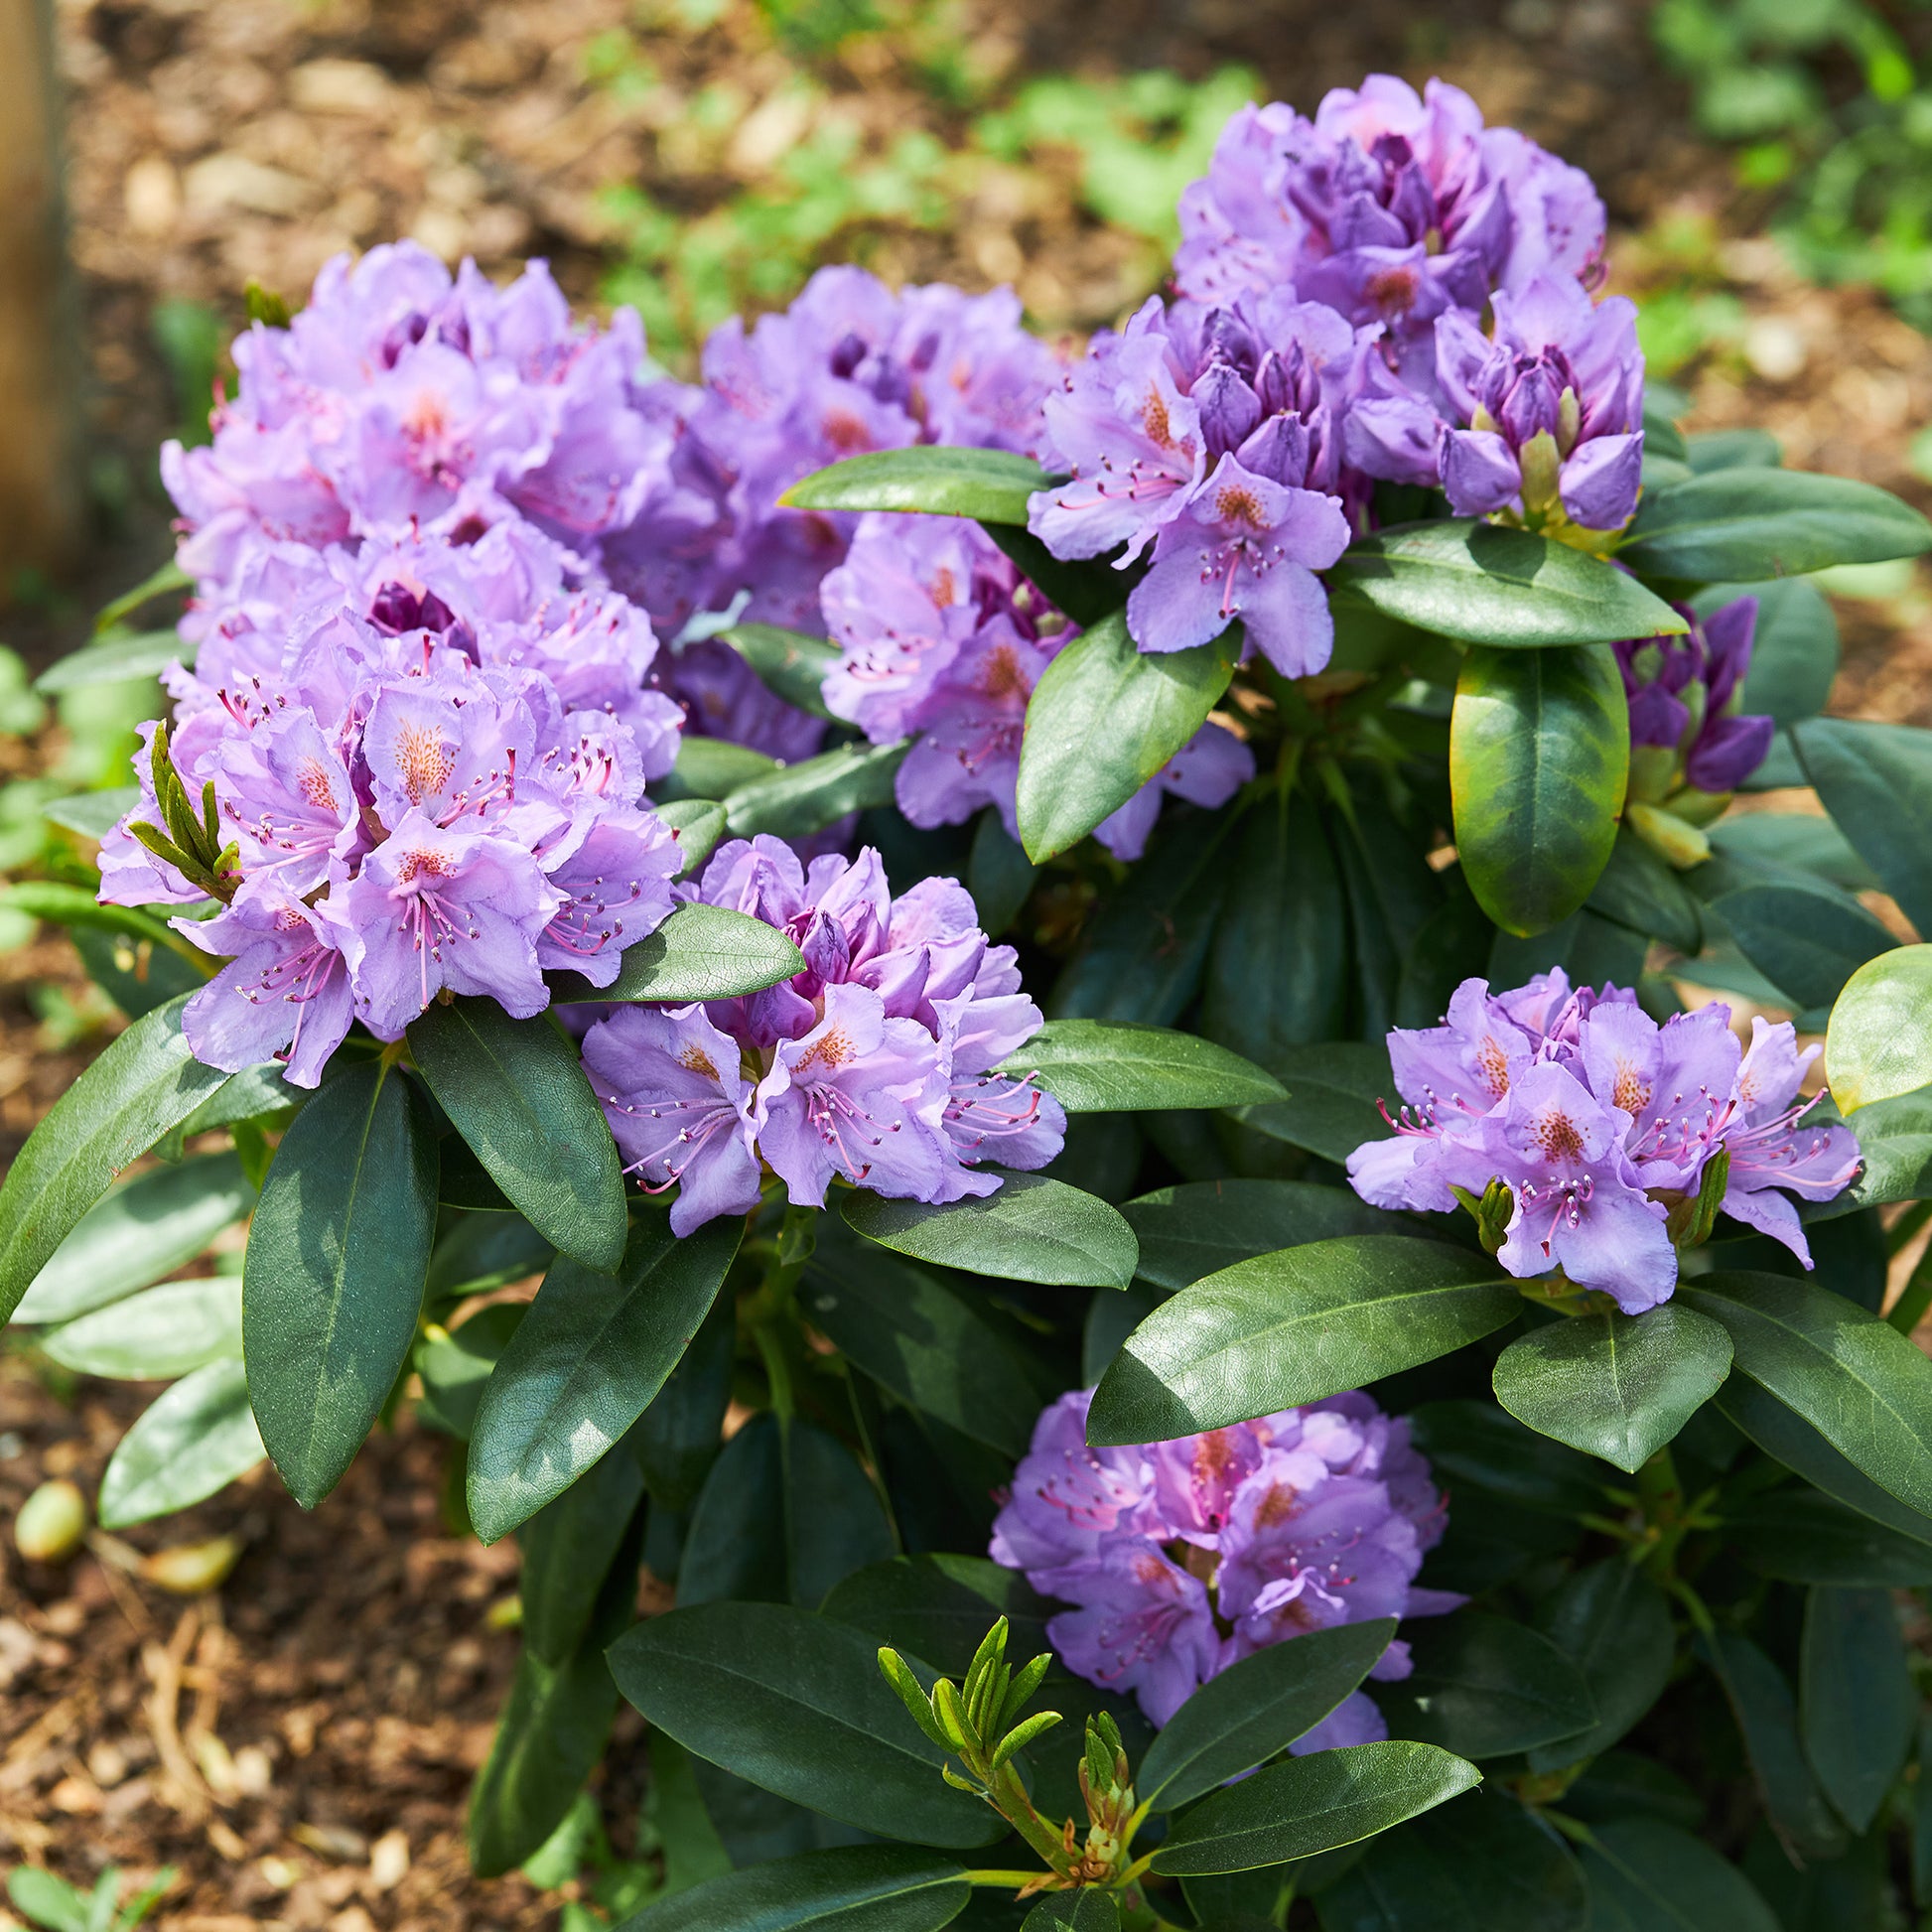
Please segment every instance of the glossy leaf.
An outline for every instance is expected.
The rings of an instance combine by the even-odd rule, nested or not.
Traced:
[[[149,1289],[56,1328],[38,1338],[40,1347],[54,1360],[77,1372],[127,1380],[158,1380],[180,1376],[210,1361],[241,1355],[241,1282],[233,1275],[217,1275]]]
[[[1932,732],[1918,727],[1817,717],[1798,726],[1791,735],[1804,770],[1831,817],[1921,934],[1932,934]]]
[[[806,510],[922,512],[970,517],[985,522],[1026,526],[1029,496],[1048,484],[1048,474],[1030,458],[997,449],[922,446],[862,453],[818,471],[791,486],[778,500],[786,507]]]
[[[854,1243],[844,1249],[821,1241],[800,1290],[800,1309],[856,1365],[907,1403],[974,1439],[1013,1455],[1024,1453],[1041,1403],[1023,1360],[970,1299],[928,1273]]]
[[[1853,1125],[1864,1163],[1852,1188],[1815,1212],[1815,1218],[1829,1218],[1867,1206],[1932,1196],[1932,1085],[1886,1099],[1869,1102],[1860,1108]]]
[[[981,814],[974,831],[965,883],[974,900],[981,927],[993,939],[1005,933],[1019,916],[1039,873],[1021,846],[1008,835],[997,811],[989,807]]]
[[[621,1692],[647,1719],[694,1752],[765,1789],[881,1836],[954,1848],[988,1845],[1006,1833],[1006,1825],[981,1800],[943,1784],[936,1773],[945,1753],[924,1736],[878,1669],[877,1645],[857,1629],[777,1603],[710,1603],[671,1611],[635,1626],[610,1651],[610,1666]]]
[[[773,1412],[763,1411],[751,1417],[731,1438],[716,1458],[690,1512],[679,1555],[677,1576],[678,1601],[687,1605],[730,1599],[783,1602],[790,1598],[786,1505],[780,1421]]]
[[[725,908],[694,902],[679,906],[656,930],[624,951],[619,979],[608,988],[596,988],[576,974],[552,975],[554,1004],[647,1000],[678,1004],[735,997],[761,990],[803,970],[803,957],[785,935],[762,921]]]
[[[50,696],[92,686],[153,679],[179,658],[193,663],[194,651],[173,628],[147,631],[112,631],[58,659],[34,680],[35,691]]]
[[[1450,731],[1450,777],[1457,853],[1464,878],[1484,911],[1506,931],[1522,935],[1546,931],[1574,913],[1590,895],[1610,856],[1624,799],[1629,758],[1628,707],[1614,653],[1601,644],[1534,652],[1470,649],[1458,678]]]
[[[560,1669],[583,1644],[600,1591],[610,1574],[643,1493],[642,1476],[631,1456],[607,1455],[559,1497],[526,1521],[517,1533],[521,1562],[518,1584],[523,1643],[527,1652],[545,1665]]]
[[[1921,1588],[1932,1585],[1932,1545],[1885,1526],[1818,1488],[1783,1487],[1747,1504],[1725,1509],[1726,1543],[1758,1572],[1782,1581],[1854,1588]],[[1932,1520],[1924,1524],[1925,1534],[1932,1537]]]
[[[1780,1932],[1780,1920],[1737,1866],[1699,1839],[1656,1820],[1625,1817],[1598,1827],[1579,1854],[1589,1889],[1590,1932]]]
[[[833,1588],[854,1573],[888,1560],[896,1548],[894,1533],[875,1485],[847,1446],[827,1431],[793,1417],[782,1424],[780,1440],[784,1501],[787,1577],[790,1599],[802,1608],[816,1609]]]
[[[732,647],[749,663],[768,690],[791,706],[827,720],[832,718],[821,691],[826,672],[840,661],[840,647],[828,639],[760,622],[741,622],[719,633],[721,641]]]
[[[620,1270],[604,1275],[563,1257],[555,1264],[489,1381],[477,1420],[467,1466],[470,1518],[484,1542],[494,1541],[560,1493],[610,1450],[653,1399],[704,1321],[738,1247],[743,1225],[734,1219],[715,1220],[680,1242],[652,1215],[634,1224]]]
[[[1271,1645],[1230,1665],[1189,1696],[1159,1733],[1135,1776],[1138,1796],[1158,1811],[1173,1811],[1269,1760],[1321,1721],[1358,1687],[1395,1635],[1395,1619],[1381,1618],[1311,1630],[1289,1642]]]
[[[688,878],[697,874],[728,830],[727,815],[723,805],[717,801],[693,798],[658,802],[653,808],[674,834],[684,861],[677,877]]]
[[[250,1231],[244,1270],[244,1329],[250,1397],[271,1458],[297,1501],[314,1508],[345,1471],[398,1378],[416,1331],[435,1223],[436,1147],[426,1111],[402,1076],[365,1062],[333,1078],[298,1117],[277,1150]]]
[[[1599,1716],[1581,1668],[1558,1644],[1527,1626],[1483,1611],[1464,1608],[1448,1617],[1424,1619],[1405,1632],[1414,1660],[1414,1674],[1377,1692],[1393,1734],[1423,1739],[1472,1758],[1504,1756],[1573,1738],[1596,1725]]]
[[[1390,1130],[1378,1109],[1378,1101],[1399,1102],[1386,1046],[1380,1042],[1339,1041],[1287,1049],[1274,1062],[1289,1091],[1288,1101],[1244,1107],[1236,1118],[1267,1136],[1307,1150],[1340,1166],[1364,1141],[1386,1138]]]
[[[1690,956],[1700,951],[1704,942],[1700,904],[1679,874],[1626,826],[1619,828],[1607,863],[1588,898],[1588,909],[1634,931],[1651,936]]]
[[[1037,864],[1071,847],[1135,795],[1191,740],[1229,684],[1238,648],[1238,627],[1209,643],[1174,652],[1143,652],[1130,636],[1124,610],[1081,632],[1061,649],[1037,681],[1029,702],[1017,783],[1018,822],[1027,855]]]
[[[1538,1607],[1538,1627],[1577,1667],[1594,1705],[1595,1721],[1589,1729],[1531,1748],[1531,1769],[1537,1772],[1553,1770],[1607,1752],[1651,1708],[1666,1688],[1675,1658],[1675,1640],[1669,1606],[1660,1587],[1638,1567],[1614,1557],[1573,1572]]]
[[[850,813],[894,803],[896,774],[907,749],[903,743],[876,746],[859,742],[843,745],[736,788],[723,800],[732,836],[748,839],[763,832],[794,840],[819,832]]]
[[[891,1198],[856,1189],[846,1192],[840,1211],[848,1225],[876,1243],[905,1255],[979,1275],[1052,1285],[1125,1288],[1133,1278],[1139,1254],[1133,1231],[1117,1210],[1092,1194],[1037,1173],[1005,1173],[997,1193],[934,1205]]]
[[[1815,1587],[1807,1594],[1800,1678],[1800,1727],[1805,1755],[1831,1803],[1857,1835],[1867,1831],[1904,1767],[1916,1723],[1917,1703],[1908,1651],[1889,1590]]]
[[[682,738],[672,772],[652,781],[651,792],[657,799],[678,802],[691,800],[722,801],[734,790],[779,771],[779,761],[767,755],[732,741],[686,733]]]
[[[1615,1313],[1581,1316],[1533,1329],[1512,1342],[1497,1361],[1492,1378],[1498,1401],[1522,1422],[1548,1436],[1632,1473],[1670,1440],[1726,1379],[1732,1353],[1729,1336],[1719,1323],[1678,1303],[1669,1302],[1638,1316]]]
[[[1360,602],[1415,627],[1474,644],[1517,648],[1599,643],[1685,630],[1685,621],[1665,603],[1627,574],[1580,550],[1531,533],[1458,517],[1387,528],[1353,543],[1328,576],[1338,597]]]
[[[866,1632],[874,1641],[907,1651],[944,1673],[963,1678],[983,1638],[999,1616],[1009,1621],[1008,1656],[1021,1664],[1049,1647],[1044,1622],[1056,1604],[1034,1591],[1021,1574],[982,1557],[935,1553],[881,1562],[847,1576],[822,1601],[822,1613]]]
[[[120,1172],[192,1113],[229,1077],[195,1060],[180,1031],[184,995],[137,1020],[82,1071],[31,1134],[0,1185],[0,1315],[10,1315],[28,1288]]]
[[[1932,1515],[1932,1362],[1887,1323],[1847,1300],[1808,1283],[1762,1274],[1719,1273],[1679,1288],[1695,1308],[1723,1323],[1731,1332],[1736,1368],[1811,1425],[1863,1475],[1913,1510]]]
[[[1118,1894],[1092,1887],[1083,1887],[1075,1891],[1046,1894],[1028,1914],[1021,1932],[1118,1932],[1121,1923]]]
[[[98,842],[131,810],[141,803],[143,794],[138,784],[69,794],[50,801],[42,808],[42,816],[51,822]]]
[[[1425,1403],[1411,1412],[1412,1433],[1435,1467],[1460,1487],[1474,1485],[1539,1513],[1566,1518],[1603,1511],[1605,1500],[1600,1481],[1609,1474],[1587,1458],[1533,1432],[1488,1401],[1447,1400]]]
[[[412,1360],[424,1386],[419,1416],[467,1444],[474,1430],[476,1414],[489,1376],[525,1311],[525,1304],[496,1302],[480,1309],[453,1331],[429,1330],[418,1341]]]
[[[43,1268],[15,1310],[13,1319],[23,1323],[64,1321],[114,1302],[169,1275],[199,1255],[212,1238],[248,1210],[256,1195],[233,1153],[222,1153],[156,1168],[110,1189],[85,1213]]]
[[[1138,1279],[1174,1291],[1255,1255],[1318,1240],[1388,1231],[1391,1217],[1342,1188],[1292,1180],[1232,1178],[1168,1186],[1124,1204],[1121,1210],[1139,1242]]]
[[[1090,1443],[1128,1444],[1178,1438],[1325,1398],[1436,1357],[1506,1324],[1521,1312],[1521,1298],[1487,1257],[1438,1243],[1390,1235],[1365,1235],[1312,1243],[1236,1264],[1174,1295],[1136,1329],[1099,1384],[1088,1418]]]
[[[119,1442],[102,1476],[97,1505],[101,1525],[112,1531],[180,1510],[203,1500],[257,1465],[266,1453],[249,1402],[246,1372],[238,1357],[210,1363],[174,1383],[143,1412]]]
[[[1844,1115],[1875,1102],[1896,1098],[1932,1083],[1932,943],[1892,948],[1863,964],[1847,981],[1832,1009],[1824,1060],[1833,1100]]]
[[[1725,894],[1714,904],[1738,948],[1751,963],[1801,1010],[1829,1007],[1862,964],[1896,945],[1889,930],[1854,898],[1821,886],[1770,884],[1749,886]]]
[[[999,1070],[1016,1076],[1034,1072],[1069,1113],[1214,1108],[1280,1100],[1285,1092],[1278,1080],[1243,1057],[1192,1035],[1163,1028],[1089,1019],[1055,1019],[1031,1037]]]
[[[952,1860],[904,1847],[872,1845],[819,1850],[726,1873],[659,1901],[623,1921],[618,1932],[938,1932],[962,1911],[972,1896],[964,1868]]]
[[[1914,509],[1882,489],[1849,479],[1804,472],[1752,468],[1716,471],[1646,493],[1619,559],[1648,576],[1674,580],[1742,582],[1799,575],[1837,565],[1873,563],[1920,555],[1932,546],[1932,526]]]
[[[1395,1740],[1357,1745],[1287,1759],[1206,1798],[1176,1818],[1152,1863],[1155,1870],[1175,1875],[1242,1870],[1312,1855],[1375,1835],[1469,1789],[1480,1780],[1476,1768],[1430,1744]]]
[[[654,1503],[671,1510],[687,1510],[696,1499],[721,1449],[736,1354],[736,1312],[729,1298],[719,1298],[672,1372],[632,1428],[628,1440]]]
[[[410,1049],[434,1096],[511,1203],[556,1248],[592,1269],[614,1270],[622,1257],[629,1227],[621,1159],[574,1043],[549,1017],[515,1020],[492,999],[477,997],[430,1005],[408,1028]]]
[[[1802,1751],[1792,1691],[1776,1664],[1742,1633],[1721,1626],[1699,1640],[1730,1705],[1763,1805],[1777,1834],[1800,1859],[1828,1858],[1843,1848],[1845,1835]]]
[[[1094,624],[1121,608],[1148,568],[1146,560],[1121,571],[1106,557],[1064,560],[1054,557],[1044,544],[1022,525],[988,521],[981,523],[986,533],[1044,599],[1083,627]]]

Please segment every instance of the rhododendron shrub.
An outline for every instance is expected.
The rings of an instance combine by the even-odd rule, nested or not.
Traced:
[[[1932,525],[1878,488],[1785,468],[1759,433],[1685,434],[1606,276],[1603,210],[1590,182],[1449,87],[1374,76],[1315,105],[1247,108],[1183,198],[1171,283],[1086,343],[1042,344],[1014,300],[826,269],[783,311],[719,331],[692,385],[651,370],[634,318],[580,326],[538,266],[501,290],[405,245],[329,267],[305,308],[250,329],[206,450],[168,453],[180,566],[122,602],[75,676],[155,660],[119,621],[170,582],[191,590],[165,696],[123,794],[63,820],[98,842],[98,891],[44,881],[15,901],[68,923],[128,1025],[37,1129],[0,1190],[0,1298],[69,1368],[178,1375],[116,1450],[98,1500],[109,1529],[192,1504],[268,1458],[302,1504],[321,1505],[376,1420],[404,1413],[448,1439],[447,1511],[522,1552],[518,1677],[471,1801],[477,1865],[557,1875],[599,1838],[609,1793],[647,1782],[653,1832],[624,1882],[635,1931],[964,1926],[1133,1932],[1903,1924],[1926,1761],[1900,1592],[1932,1586],[1932,1367],[1910,1337],[1931,1305],[1932,737],[1829,714],[1838,636],[1815,572],[1924,553]],[[165,1278],[245,1215],[243,1270]]]

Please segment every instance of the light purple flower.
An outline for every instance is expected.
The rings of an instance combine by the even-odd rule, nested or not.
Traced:
[[[1718,797],[1734,790],[1761,764],[1776,731],[1770,716],[1742,714],[1742,687],[1750,664],[1758,603],[1753,596],[1732,601],[1701,620],[1686,607],[1677,607],[1691,625],[1686,634],[1633,640],[1615,645],[1630,710],[1634,786],[1644,798],[1662,802],[1682,784]]]

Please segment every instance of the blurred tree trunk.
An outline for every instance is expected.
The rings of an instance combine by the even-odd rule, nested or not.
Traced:
[[[0,0],[0,602],[23,567],[55,572],[70,567],[80,551],[84,528],[79,393],[81,354],[78,307],[66,255],[60,157],[60,114],[51,0]]]

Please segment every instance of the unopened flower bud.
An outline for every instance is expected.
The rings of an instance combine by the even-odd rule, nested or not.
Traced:
[[[243,1547],[239,1539],[231,1536],[219,1536],[200,1542],[169,1547],[151,1555],[142,1563],[139,1574],[147,1582],[177,1595],[198,1595],[218,1587],[234,1567]]]
[[[64,1563],[79,1548],[87,1527],[88,1507],[82,1492],[73,1482],[63,1479],[42,1483],[27,1499],[17,1514],[14,1530],[15,1543],[22,1556],[33,1562],[52,1564]]]

